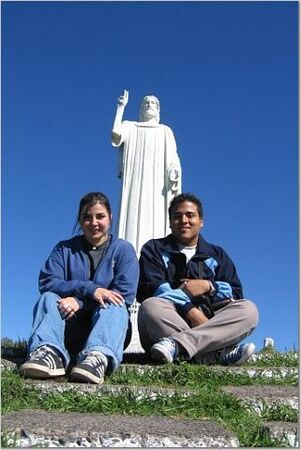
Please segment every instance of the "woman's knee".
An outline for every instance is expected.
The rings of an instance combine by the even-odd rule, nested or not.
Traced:
[[[42,308],[47,311],[52,309],[55,307],[56,310],[57,308],[57,300],[61,298],[56,294],[51,292],[46,292],[42,294],[38,300],[35,306],[35,310],[39,309],[37,308]]]

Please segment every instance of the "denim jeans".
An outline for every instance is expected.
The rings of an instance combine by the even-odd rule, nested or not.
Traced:
[[[107,309],[100,308],[96,303],[94,308],[87,312],[84,308],[76,313],[77,318],[75,317],[66,321],[62,319],[57,306],[57,300],[61,298],[54,293],[46,292],[39,299],[34,308],[32,330],[28,345],[28,353],[32,352],[42,345],[50,345],[59,351],[64,359],[66,368],[70,361],[70,349],[66,347],[66,336],[65,331],[69,331],[68,341],[72,341],[72,335],[78,340],[78,331],[82,329],[82,345],[79,357],[80,357],[92,351],[98,351],[106,355],[109,360],[109,370],[112,371],[116,369],[122,361],[124,345],[129,319],[129,315],[125,304],[122,307],[107,303]],[[86,321],[86,326],[78,326],[80,321],[83,325]],[[82,320],[88,317],[90,321]]]

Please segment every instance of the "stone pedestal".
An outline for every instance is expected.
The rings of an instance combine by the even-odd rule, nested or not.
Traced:
[[[126,349],[124,353],[144,353],[144,350],[141,345],[139,337],[138,326],[138,313],[140,305],[136,300],[130,308],[130,314],[132,326],[132,337],[129,345]]]

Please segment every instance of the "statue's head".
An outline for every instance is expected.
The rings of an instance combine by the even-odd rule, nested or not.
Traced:
[[[139,119],[140,122],[148,121],[152,119],[155,119],[159,124],[160,118],[160,103],[158,98],[152,95],[148,95],[143,98],[143,99],[140,106]]]

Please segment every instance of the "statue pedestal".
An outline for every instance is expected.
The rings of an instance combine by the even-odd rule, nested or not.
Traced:
[[[141,345],[139,336],[138,327],[138,313],[140,305],[136,300],[135,300],[133,304],[129,309],[132,326],[132,337],[129,346],[125,349],[124,353],[145,353],[145,352]]]

